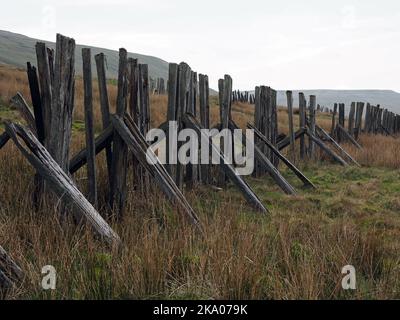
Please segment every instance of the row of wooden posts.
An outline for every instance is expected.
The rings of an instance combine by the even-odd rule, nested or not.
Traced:
[[[31,95],[32,107],[28,105],[23,96],[18,93],[11,101],[25,119],[27,126],[11,122],[5,122],[6,131],[0,137],[0,149],[11,139],[30,163],[36,169],[34,198],[37,207],[49,200],[48,193],[53,191],[68,210],[62,210],[63,215],[70,211],[80,220],[84,219],[109,245],[120,245],[121,240],[106,221],[111,217],[122,219],[126,212],[128,174],[133,173],[135,189],[147,194],[153,181],[177,209],[178,213],[182,214],[203,234],[202,223],[184,196],[184,191],[197,185],[225,187],[229,181],[235,185],[249,204],[259,212],[266,214],[268,210],[254,191],[241,176],[236,174],[235,166],[226,160],[223,147],[219,149],[202,129],[210,129],[210,93],[208,76],[193,71],[187,63],[170,63],[167,85],[168,103],[166,122],[159,127],[166,132],[168,165],[163,165],[154,153],[154,166],[147,162],[149,143],[144,139],[150,128],[150,94],[153,90],[149,80],[148,65],[139,63],[136,59],[129,58],[126,49],[120,49],[119,58],[116,112],[111,115],[104,53],[95,56],[103,131],[95,138],[93,126],[93,77],[91,67],[92,53],[89,48],[82,49],[86,147],[70,158],[70,144],[72,129],[72,114],[74,106],[75,72],[75,40],[57,34],[56,51],[51,50],[42,43],[36,44],[37,67],[27,63],[27,71]],[[249,123],[247,127],[255,131],[256,142],[254,149],[256,164],[254,175],[261,178],[267,173],[284,193],[295,195],[298,191],[282,174],[279,169],[280,163],[288,167],[305,187],[316,188],[313,184],[282,151],[290,146],[290,153],[295,154],[295,141],[300,138],[300,158],[314,157],[315,149],[319,148],[340,165],[358,164],[339,144],[334,137],[316,124],[316,96],[310,96],[308,107],[304,94],[300,94],[299,113],[299,130],[294,132],[293,92],[287,91],[289,122],[289,136],[279,134],[278,125],[277,92],[268,86],[258,86],[254,95],[247,94],[246,100],[255,104],[254,124]],[[178,130],[186,128],[194,129],[201,138],[208,139],[210,147],[221,161],[221,165],[192,164],[186,165],[171,160],[177,159],[179,146],[171,149],[169,126],[171,122],[177,123]],[[233,130],[239,129],[232,117],[232,104],[241,94],[232,90],[233,80],[228,74],[218,81],[220,118],[217,128]],[[108,179],[108,213],[99,214],[96,157],[103,150],[106,155]],[[86,164],[88,192],[85,198],[71,177]],[[0,281],[7,278],[8,269],[1,265],[2,253],[0,249]],[[370,126],[375,127],[375,111],[370,111]],[[386,114],[385,126],[393,122],[393,117]],[[243,147],[251,142],[243,133]],[[9,266],[12,260],[8,256],[2,260]],[[161,91],[163,81],[159,81],[157,91]]]
[[[166,94],[168,86],[168,82],[166,83],[164,79],[164,78],[159,77],[154,79],[150,77],[149,79],[150,87],[150,92],[153,94],[162,95]]]
[[[255,102],[255,94],[248,92],[250,91],[245,91],[243,92],[239,90],[236,90],[232,92],[232,102],[237,102],[254,104]]]

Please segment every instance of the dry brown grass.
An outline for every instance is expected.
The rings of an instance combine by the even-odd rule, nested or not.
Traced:
[[[206,238],[200,238],[176,213],[156,189],[151,200],[132,190],[130,176],[126,215],[121,223],[110,222],[123,240],[123,248],[117,252],[111,252],[96,239],[88,228],[67,223],[61,225],[56,216],[56,208],[49,207],[35,212],[31,202],[33,170],[11,142],[0,153],[0,242],[22,267],[26,274],[24,282],[6,295],[7,299],[112,299],[131,298],[148,299],[157,298],[180,299],[204,298],[223,299],[372,299],[399,298],[400,282],[398,250],[400,246],[400,226],[398,193],[400,189],[400,174],[392,169],[399,169],[399,142],[389,137],[361,137],[364,150],[358,151],[350,146],[345,146],[366,168],[342,168],[337,166],[308,162],[299,164],[304,173],[318,186],[318,190],[302,190],[298,181],[284,169],[283,172],[300,192],[296,197],[285,196],[268,178],[247,179],[271,213],[268,217],[261,217],[250,209],[241,196],[232,186],[220,193],[201,187],[185,194],[204,224]],[[0,80],[0,91],[3,103],[18,91],[28,96],[25,79],[21,71],[5,71],[0,68],[0,79],[10,76],[9,80]],[[49,264],[56,267],[58,276],[57,290],[49,292],[40,289],[41,267]],[[352,293],[341,290],[341,268],[348,264],[355,265],[357,272],[357,290]],[[167,97],[154,95],[151,99],[152,125],[157,126],[165,121]],[[233,119],[242,127],[253,120],[253,107],[246,104],[233,105]],[[99,178],[100,202],[104,207],[106,190],[105,161],[103,153],[97,159]],[[81,83],[78,78],[76,120],[83,120]],[[74,130],[72,147],[74,152],[82,148],[85,142],[81,131]],[[85,169],[73,176],[82,191],[86,194],[86,180]],[[216,124],[219,113],[216,98],[211,98],[212,123]],[[280,130],[285,131],[287,124],[287,112],[282,109],[279,113]],[[320,115],[317,121],[328,130],[331,125],[328,116]],[[115,86],[110,85],[111,100],[115,101]],[[95,115],[99,119],[99,107]]]

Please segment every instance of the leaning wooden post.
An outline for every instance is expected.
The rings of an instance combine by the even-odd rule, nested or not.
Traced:
[[[306,126],[306,106],[305,97],[303,93],[299,93],[299,123],[300,129],[305,128]],[[303,134],[300,138],[300,155],[301,159],[305,159],[306,154],[305,138]]]
[[[72,117],[74,105],[75,75],[75,40],[61,35],[57,33],[56,50],[54,72],[54,84],[52,100],[51,121],[51,134],[48,135],[49,141],[49,146],[48,150],[55,160],[65,172],[68,172],[69,166],[69,156],[70,142],[72,130]]]
[[[309,108],[310,114],[310,121],[309,125],[310,127],[310,131],[313,136],[316,136],[316,126],[315,128],[316,120],[316,96],[312,95],[310,97],[310,110]],[[309,152],[310,158],[313,158],[314,156],[314,152],[315,148],[314,141],[311,137],[309,140]]]
[[[293,124],[293,100],[292,91],[288,91],[286,92],[287,98],[288,113],[289,127],[289,131],[291,150],[291,155],[294,160],[295,158],[295,138]]]
[[[100,101],[100,105],[102,117],[102,127],[104,131],[110,124],[110,115],[109,98],[108,94],[107,85],[105,65],[105,55],[102,53],[95,55],[98,82]],[[108,173],[109,184],[111,189],[112,171],[111,173],[112,163],[112,148],[110,144],[106,149],[106,157]]]
[[[87,160],[88,189],[88,199],[93,205],[96,209],[98,207],[97,198],[97,190],[96,167],[95,142],[93,122],[93,103],[92,82],[91,59],[91,50],[88,48],[82,48],[83,73],[84,95],[85,125],[86,138]]]
[[[355,108],[356,106],[354,101],[353,103],[352,101],[349,115],[348,126],[348,133],[353,136],[354,134],[354,124]]]
[[[110,206],[115,212],[117,218],[121,218],[124,213],[126,198],[126,184],[127,162],[127,147],[121,137],[115,131],[114,136],[112,170],[112,184],[110,202],[111,200]],[[127,104],[127,51],[122,48],[119,51],[118,85],[117,94],[117,115],[123,117],[125,113]]]

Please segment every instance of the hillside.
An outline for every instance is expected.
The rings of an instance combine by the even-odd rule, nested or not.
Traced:
[[[308,90],[300,91],[298,90],[293,92],[294,96],[294,105],[298,106],[298,93],[303,92],[306,96],[313,95],[317,95],[317,103],[328,108],[333,108],[334,103],[345,103],[347,107],[353,102],[361,102],[370,103],[375,106],[379,104],[383,107],[397,113],[400,113],[400,93],[388,90]],[[278,91],[278,105],[287,105],[286,96],[286,91]]]
[[[39,41],[45,42],[50,48],[55,48],[55,43],[31,38],[26,36],[6,31],[0,30],[0,64],[5,64],[18,67],[25,68],[27,60],[33,63],[36,63],[35,47],[36,42]],[[118,66],[118,51],[84,45],[77,45],[76,52],[76,71],[79,75],[82,71],[82,62],[81,49],[84,47],[91,47],[93,55],[102,52],[107,56],[108,74],[109,78],[116,78]],[[129,53],[129,57],[137,58],[139,63],[148,64],[149,68],[150,78],[162,77],[167,79],[168,75],[168,63],[161,59],[155,57],[133,53]],[[95,68],[94,61],[93,63],[93,68]]]

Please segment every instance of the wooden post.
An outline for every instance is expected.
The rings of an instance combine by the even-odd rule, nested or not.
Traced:
[[[36,52],[38,67],[39,82],[41,98],[42,115],[44,127],[44,139],[43,144],[47,149],[49,146],[49,142],[51,130],[51,118],[52,106],[53,84],[52,74],[49,62],[48,52],[44,43],[38,42],[36,45]]]
[[[178,94],[178,80],[179,66],[174,63],[169,63],[168,96],[167,125],[174,121],[177,121],[177,116]],[[177,168],[176,164],[172,164],[172,162],[176,162],[176,158],[178,154],[174,141],[170,141],[170,136],[169,132],[166,132],[167,140],[166,138],[167,146],[167,160],[168,162],[167,169],[169,173],[176,183],[177,179]]]
[[[199,93],[200,115],[200,122],[203,128],[208,129],[210,128],[210,117],[209,94],[209,83],[208,76],[206,75],[199,74]],[[206,184],[210,184],[210,166],[202,163],[201,168],[201,179],[202,183]]]
[[[310,97],[310,106],[309,110],[310,114],[310,124],[309,122],[310,127],[310,131],[313,136],[316,136],[316,126],[315,128],[316,122],[316,96],[312,95]],[[314,141],[311,137],[309,140],[309,154],[310,158],[313,158],[314,156],[314,149],[315,151]]]
[[[303,93],[299,93],[299,123],[300,129],[306,127],[306,104],[305,97]],[[305,138],[303,134],[300,138],[300,155],[301,159],[305,159],[306,154]]]
[[[353,136],[354,134],[355,129],[354,124],[355,109],[356,107],[355,102],[353,102],[352,101],[349,115],[348,128],[348,133]]]
[[[363,113],[365,104],[361,102],[360,102],[358,103],[357,104],[356,120],[355,125],[356,125],[355,130],[354,136],[357,141],[358,138],[361,130]]]
[[[295,158],[295,140],[293,124],[293,100],[292,91],[288,91],[286,92],[287,98],[288,113],[289,127],[289,132],[291,148],[291,155],[294,160]]]
[[[331,134],[332,137],[336,137],[336,117],[337,113],[338,105],[336,102],[334,105],[334,109],[332,115],[332,119],[331,132],[330,130]]]
[[[127,148],[123,140],[118,134],[114,134],[113,152],[112,171],[112,184],[110,201],[111,201],[110,205],[119,220],[123,216],[126,202],[126,184],[127,162]],[[118,85],[117,94],[117,115],[123,117],[126,111],[127,103],[127,51],[122,48],[119,51]]]
[[[277,99],[277,91],[271,88],[270,89],[270,93],[271,113],[271,140],[270,140],[273,145],[276,146],[278,137],[278,120]],[[273,153],[271,149],[271,154],[272,162],[276,168],[278,168],[280,160],[278,156]]]
[[[84,95],[85,125],[86,139],[87,156],[88,154],[87,164],[88,186],[88,199],[93,205],[96,209],[98,207],[97,196],[96,162],[95,147],[95,142],[93,122],[93,103],[92,82],[91,59],[91,50],[88,48],[82,48],[83,73]]]
[[[48,150],[55,160],[65,172],[68,172],[70,142],[72,130],[72,117],[74,105],[75,75],[75,40],[61,35],[57,33],[56,50],[54,72],[54,83],[52,100],[51,121],[51,126],[49,138],[49,145]]]
[[[368,102],[367,104],[366,111],[366,115],[364,125],[364,133],[368,133],[369,131],[371,116],[371,106]]]
[[[345,104],[339,104],[339,125],[341,125],[344,129],[345,123]],[[338,139],[339,143],[343,142],[343,136],[342,132],[338,132]]]

